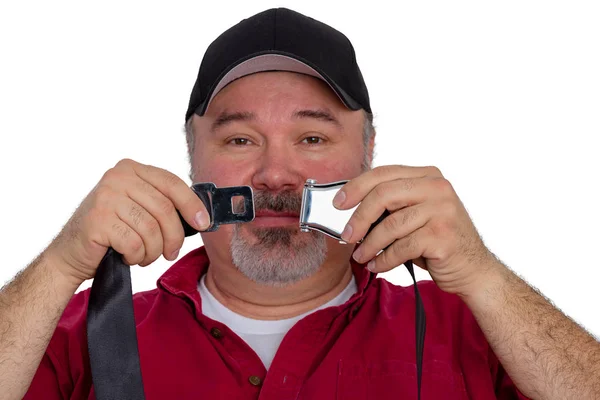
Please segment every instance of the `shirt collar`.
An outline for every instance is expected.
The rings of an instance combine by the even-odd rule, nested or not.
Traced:
[[[176,296],[189,299],[194,303],[197,315],[201,314],[201,301],[197,287],[199,280],[206,272],[210,262],[204,246],[202,246],[191,251],[182,257],[165,272],[157,281],[157,287],[166,291]],[[357,286],[357,293],[348,301],[351,302],[358,298],[362,298],[370,283],[375,279],[377,274],[369,271],[365,268],[365,264],[360,264],[351,259],[351,265]]]

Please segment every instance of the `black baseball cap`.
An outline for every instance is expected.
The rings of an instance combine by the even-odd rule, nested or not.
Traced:
[[[241,21],[220,35],[208,48],[203,58],[195,84],[191,93],[187,112],[185,118],[186,122],[194,113],[200,116],[204,115],[210,102],[219,91],[234,80],[253,73],[271,71],[286,71],[306,74],[324,80],[338,96],[348,109],[355,110],[363,109],[371,114],[368,91],[361,72],[356,61],[354,49],[350,41],[344,34],[321,22],[286,8],[277,8],[264,11]]]

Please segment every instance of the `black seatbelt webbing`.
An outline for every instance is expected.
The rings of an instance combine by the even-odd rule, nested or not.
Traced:
[[[416,306],[415,315],[415,327],[416,349],[417,382],[418,400],[420,400],[421,396],[422,366],[423,360],[424,344],[426,328],[426,318],[423,303],[419,292],[412,261],[410,260],[404,264],[408,270],[413,280],[414,285],[415,301]]]
[[[98,400],[144,400],[145,398],[141,372],[134,316],[130,269],[122,260],[122,256],[110,247],[101,262],[94,279],[90,293],[87,315],[87,333],[88,347],[92,377],[95,394]]]

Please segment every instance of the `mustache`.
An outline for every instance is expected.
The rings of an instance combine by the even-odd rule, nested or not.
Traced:
[[[302,195],[299,193],[291,191],[286,191],[274,193],[267,191],[253,191],[254,207],[255,211],[260,211],[289,212],[299,214],[301,209],[302,199]],[[234,212],[243,212],[243,201],[239,201],[234,204]]]

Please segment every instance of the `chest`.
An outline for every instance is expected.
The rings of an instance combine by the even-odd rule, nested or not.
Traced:
[[[262,400],[343,399],[354,400],[377,399],[417,399],[417,394],[414,331],[411,326],[402,330],[392,324],[378,321],[321,324],[302,321],[288,332],[278,347],[268,372],[258,355],[244,340],[226,327],[216,322],[202,326],[192,319],[174,325],[161,325],[148,332],[150,326],[138,328],[141,364],[147,400],[171,398],[186,399],[244,399]],[[426,340],[421,395],[421,399],[495,399],[493,382],[484,353],[472,348],[459,348],[450,341],[438,339],[445,335],[429,335]]]

